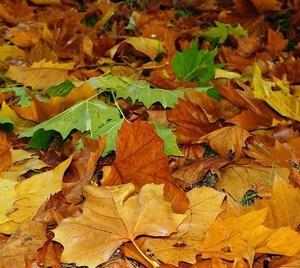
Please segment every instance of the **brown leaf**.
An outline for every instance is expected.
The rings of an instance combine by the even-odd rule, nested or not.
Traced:
[[[216,174],[220,175],[219,170],[219,169],[228,164],[228,161],[223,159],[217,158],[209,158],[207,159],[200,159],[179,168],[179,169],[172,173],[173,177],[177,179],[182,187],[184,188],[188,188],[201,181],[206,173],[210,170],[212,174]]]
[[[283,38],[280,33],[270,28],[268,28],[268,41],[267,48],[273,56],[274,55],[280,55],[285,48],[286,48],[288,41]]]
[[[62,189],[67,200],[72,203],[77,203],[81,200],[82,192],[83,187],[89,183],[95,171],[98,159],[99,159],[104,149],[106,144],[106,140],[104,139],[93,140],[83,137],[83,142],[85,146],[82,150],[76,151],[73,155],[73,160],[70,166],[71,170],[71,182],[65,179],[63,185],[63,189]]]
[[[25,268],[25,259],[31,259],[35,258],[37,254],[37,250],[42,247],[46,239],[45,232],[46,234],[46,225],[41,223],[30,220],[27,220],[19,226],[9,239],[4,244],[0,246],[0,267],[5,268],[9,267],[20,268]]]
[[[170,172],[167,156],[164,154],[163,150],[164,142],[158,137],[153,128],[150,124],[138,120],[133,123],[129,123],[125,121],[118,135],[117,140],[116,158],[112,166],[112,169],[109,175],[103,180],[103,185],[119,185],[119,184],[132,182],[139,188],[148,183],[165,184],[165,193],[167,200],[172,200],[174,210],[178,212],[184,212],[188,207],[189,203],[184,193],[180,188],[176,186]]]
[[[237,160],[241,158],[244,154],[242,148],[245,147],[245,142],[247,138],[251,136],[249,132],[239,127],[234,126],[232,127],[224,127],[220,129],[213,131],[197,140],[197,144],[198,143],[208,142],[214,151],[218,153],[222,157],[224,158]]]
[[[175,124],[175,133],[177,137],[177,142],[180,144],[185,144],[193,142],[202,136],[216,129],[218,127],[214,124],[210,124],[205,114],[201,108],[196,104],[195,104],[190,100],[183,100],[181,99],[175,107],[167,111],[167,116],[169,121]]]

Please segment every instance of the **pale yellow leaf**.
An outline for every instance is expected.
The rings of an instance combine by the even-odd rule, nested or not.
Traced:
[[[0,48],[0,61],[4,61],[9,57],[14,58],[12,59],[20,58],[24,57],[25,54],[23,50],[15,46],[3,44]]]

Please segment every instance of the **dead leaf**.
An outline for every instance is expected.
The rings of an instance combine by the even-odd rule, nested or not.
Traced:
[[[237,126],[232,127],[224,127],[220,129],[213,131],[197,140],[197,143],[202,143],[207,141],[210,145],[213,150],[218,153],[221,157],[229,159],[237,160],[241,158],[244,154],[242,148],[245,147],[245,140],[252,135],[249,132]]]
[[[157,40],[152,38],[140,37],[129,37],[120,43],[109,50],[108,52],[109,54],[112,59],[117,52],[119,48],[123,44],[129,44],[134,47],[137,51],[141,52],[146,55],[153,61],[159,53],[163,53],[165,51],[163,43]]]
[[[139,193],[134,195],[135,188],[133,184],[124,185],[109,187],[104,187],[86,186],[84,194],[86,198],[83,208],[83,213],[80,217],[74,218],[69,218],[62,221],[54,231],[55,235],[55,240],[59,242],[64,246],[64,250],[61,261],[94,267],[109,260],[114,251],[122,244],[128,241],[134,242],[135,238],[142,235],[161,236],[167,236],[176,231],[178,226],[186,217],[186,215],[174,214],[172,210],[169,202],[164,201],[163,192],[163,185],[159,185],[149,184],[142,187]],[[87,246],[91,249],[88,251],[84,250]],[[158,210],[160,216],[158,217]]]
[[[274,180],[276,176],[279,176],[287,181],[290,173],[287,168],[277,167],[273,167],[269,168],[256,165],[245,165],[243,166],[232,166],[226,167],[222,173],[220,178],[216,185],[216,189],[220,191],[224,191],[230,194],[235,200],[240,202],[244,197],[247,191],[251,190],[257,193],[259,188],[264,185],[271,187]]]
[[[187,193],[190,203],[190,208],[186,213],[187,217],[179,227],[178,229],[178,233],[171,235],[170,238],[145,238],[144,244],[141,246],[145,249],[150,249],[154,256],[165,263],[172,264],[177,266],[180,261],[191,263],[196,263],[196,255],[201,253],[199,247],[205,238],[205,234],[209,227],[215,220],[218,214],[222,211],[221,206],[223,200],[226,195],[207,187],[202,187],[200,188],[195,188]]]
[[[46,241],[47,240],[45,235],[46,229],[46,225],[41,223],[30,220],[27,220],[19,226],[9,239],[5,243],[0,246],[0,267],[3,268],[11,267],[18,268],[25,268],[25,259],[32,259],[36,257],[38,248],[41,248]]]
[[[148,183],[165,184],[165,192],[167,200],[173,201],[173,207],[176,212],[185,212],[188,207],[188,201],[182,190],[176,186],[170,172],[169,168],[168,159],[163,150],[164,143],[157,135],[154,130],[152,125],[138,120],[133,123],[129,123],[125,121],[118,135],[117,140],[116,158],[112,166],[112,169],[108,177],[104,178],[102,182],[103,185],[119,185],[119,184],[132,182],[139,188]]]
[[[1,159],[0,168],[0,172],[1,172],[8,169],[10,167],[11,163],[11,156],[10,149],[11,145],[9,141],[6,133],[2,132],[0,132],[0,153]]]

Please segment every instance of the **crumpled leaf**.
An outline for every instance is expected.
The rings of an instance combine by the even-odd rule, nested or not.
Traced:
[[[123,185],[110,187],[97,187],[89,185],[85,187],[85,194],[86,200],[83,207],[83,213],[80,217],[64,219],[54,231],[55,235],[55,240],[61,243],[64,247],[61,262],[76,263],[77,266],[85,265],[89,267],[94,267],[109,260],[114,251],[122,244],[127,241],[134,241],[137,236],[142,236],[149,235],[158,237],[163,236],[167,236],[176,231],[178,226],[186,217],[186,215],[176,214],[172,211],[170,203],[165,201],[163,195],[163,185],[158,185],[150,184],[143,186],[138,194],[134,194],[135,188],[133,184],[127,184]],[[86,251],[86,247],[90,248]],[[159,218],[157,212],[159,211]]]
[[[133,123],[129,123],[125,121],[118,135],[117,140],[116,158],[107,177],[104,177],[102,181],[102,185],[117,185],[125,183],[134,183],[139,188],[148,183],[165,184],[165,192],[167,200],[173,200],[173,209],[177,212],[185,212],[188,207],[188,200],[182,190],[176,186],[170,172],[167,156],[163,152],[164,143],[156,134],[152,125],[138,120]]]
[[[4,205],[4,210],[2,207],[1,210],[0,219],[6,216],[6,220],[0,224],[0,232],[7,234],[11,234],[17,227],[21,223],[25,221],[28,217],[33,217],[43,203],[52,194],[61,190],[63,175],[70,163],[72,158],[69,158],[52,170],[37,174],[19,183],[5,179],[0,179],[0,183],[3,187],[0,187],[1,194],[0,196],[6,196],[7,203],[1,203],[0,207]]]
[[[47,166],[43,161],[39,160],[38,156],[26,151],[19,149],[16,150],[10,149],[11,161],[11,165],[7,170],[0,172],[0,179],[4,179],[8,180],[17,181],[18,177],[26,173],[31,170],[38,170],[46,166]]]
[[[227,126],[229,127],[224,127],[209,133],[196,141],[202,143],[206,140],[208,141],[212,149],[216,152],[222,157],[226,159],[227,158],[236,160],[240,158],[244,155],[242,148],[245,146],[245,140],[252,135],[249,132],[239,127],[235,126]]]
[[[132,45],[137,51],[141,52],[146,55],[153,61],[159,53],[161,53],[165,52],[165,49],[163,43],[155,39],[143,37],[129,37],[120,43],[109,50],[108,52],[109,54],[112,59],[117,52],[120,46],[125,43],[128,44]]]
[[[162,238],[146,238],[141,240],[145,243],[141,246],[145,249],[150,249],[156,258],[166,263],[177,266],[179,261],[184,261],[190,263],[195,263],[196,261],[195,256],[200,253],[199,248],[205,237],[205,234],[209,227],[215,220],[218,215],[222,210],[221,205],[224,198],[225,194],[214,190],[214,189],[206,187],[202,187],[200,188],[195,188],[187,193],[190,203],[190,209],[185,213],[187,216],[185,220],[179,226],[178,233],[172,235],[168,238],[160,239]]]
[[[220,191],[224,191],[229,194],[237,201],[241,201],[248,190],[252,190],[258,192],[259,187],[263,186],[267,186],[271,187],[274,180],[276,176],[279,176],[287,181],[288,181],[289,171],[287,168],[277,167],[265,167],[257,165],[243,165],[241,166],[232,166],[226,167],[222,174],[220,179],[216,185],[216,189]]]
[[[35,89],[45,89],[56,85],[61,83],[69,78],[68,74],[68,70],[72,69],[74,67],[74,63],[60,63],[46,62],[44,59],[43,61],[37,62],[33,64],[29,67],[23,67],[14,65],[10,65],[8,71],[4,74],[11,79],[23,84],[25,86],[29,86]]]
[[[261,72],[259,67],[256,63],[254,66],[253,79],[252,84],[254,89],[253,93],[256,98],[266,101],[272,108],[282,115],[300,122],[300,98],[291,94],[287,82],[279,80],[275,80],[275,84],[274,82],[265,81],[262,77]],[[280,90],[274,91],[272,87],[276,86],[280,88]]]
[[[264,208],[259,210],[253,211],[241,216],[224,219],[220,217],[212,224],[201,247],[203,258],[216,257],[220,257],[227,260],[233,260],[238,257],[247,260],[250,266],[252,265],[255,253],[268,253],[292,256],[296,254],[300,249],[300,234],[297,232],[287,227],[282,227],[278,229],[270,229],[264,226],[263,225],[268,209]]]
[[[26,265],[25,261],[36,258],[37,250],[42,247],[47,240],[46,235],[45,235],[47,227],[45,224],[34,221],[29,219],[20,225],[12,235],[0,248],[0,267],[5,267],[24,268]]]

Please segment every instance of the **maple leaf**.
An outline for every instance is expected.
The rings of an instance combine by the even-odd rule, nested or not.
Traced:
[[[163,152],[164,142],[157,136],[152,125],[138,120],[133,123],[129,123],[125,121],[121,129],[118,134],[117,141],[116,158],[112,166],[110,173],[102,181],[102,185],[117,185],[130,182],[135,184],[139,188],[148,183],[165,184],[165,190],[166,198],[173,201],[173,207],[175,211],[185,212],[188,207],[188,201],[185,195],[181,189],[175,185],[169,169],[168,158]]]
[[[225,194],[206,187],[199,188],[195,188],[187,193],[190,203],[190,209],[185,213],[187,216],[185,220],[178,226],[178,233],[172,235],[168,238],[143,238],[144,245],[141,246],[145,249],[150,249],[154,256],[165,263],[176,265],[181,261],[184,261],[190,263],[195,263],[195,256],[200,253],[199,247],[204,240],[206,232],[222,210],[221,205],[225,196]]]
[[[252,85],[254,89],[253,93],[256,98],[266,101],[272,108],[282,115],[295,120],[300,121],[300,98],[291,94],[289,88],[288,83],[285,81],[275,80],[276,83],[263,80],[259,66],[255,63],[254,68]],[[272,90],[275,85],[281,89],[277,91]]]
[[[216,185],[216,189],[220,191],[224,191],[230,194],[235,200],[241,202],[247,191],[252,190],[258,193],[258,188],[265,185],[271,187],[274,180],[275,176],[279,176],[283,178],[288,181],[289,171],[287,168],[278,168],[274,167],[270,168],[257,165],[243,165],[241,166],[232,166],[226,167],[222,174],[220,179]]]
[[[59,96],[59,97],[63,97],[67,96],[70,92],[75,86],[70,80],[65,80],[65,81],[59,84],[60,85],[53,86],[47,89],[47,94],[52,97]]]
[[[0,59],[1,61],[5,61],[6,59],[10,57],[13,58],[23,58],[25,54],[23,50],[15,46],[3,44],[0,48]]]
[[[121,45],[125,43],[130,45],[134,47],[137,51],[141,52],[146,55],[153,61],[159,53],[163,53],[165,50],[162,42],[159,41],[155,39],[143,37],[129,37],[120,43],[109,50],[108,52],[110,55],[112,59],[116,53]]]
[[[214,59],[217,54],[217,50],[208,51],[204,50],[198,50],[198,40],[195,40],[191,45],[191,47],[182,52],[176,51],[172,64],[175,75],[183,81],[188,81],[197,80],[201,86],[207,85],[207,84],[214,76],[215,69],[216,69],[224,65],[220,64],[215,64]]]
[[[263,225],[267,212],[267,208],[253,211],[241,216],[224,219],[220,217],[213,223],[207,233],[204,241],[201,247],[203,259],[215,256],[228,260],[233,260],[236,258],[242,258],[247,260],[250,266],[252,265],[255,253],[268,253],[292,256],[296,254],[300,249],[300,234],[287,227],[282,227],[278,229],[271,229],[267,228]]]
[[[63,174],[71,162],[71,157],[52,170],[37,174],[19,183],[6,179],[0,179],[0,184],[1,196],[5,196],[5,202],[0,205],[5,207],[0,208],[1,213],[0,218],[5,217],[5,221],[0,226],[0,232],[8,234],[12,233],[20,223],[24,222],[27,218],[35,215],[39,208],[47,199],[49,195],[59,191],[61,188]]]
[[[99,100],[92,100],[88,99],[78,103],[56,116],[42,123],[37,125],[22,133],[19,137],[32,137],[30,144],[31,147],[36,147],[40,139],[45,132],[50,131],[55,131],[61,134],[62,138],[65,139],[74,128],[82,132],[89,131],[92,138],[96,138],[103,133],[103,129],[101,127],[108,123],[120,124],[121,119],[117,108],[106,104]],[[116,136],[108,135],[108,140],[112,139],[114,140]],[[108,142],[109,146],[114,144],[112,142]],[[112,150],[115,148],[109,148],[106,150]]]
[[[10,149],[11,161],[11,166],[4,171],[0,171],[0,179],[8,179],[13,181],[17,181],[18,177],[26,173],[30,170],[38,170],[46,166],[47,166],[43,161],[39,160],[38,156],[26,151],[20,149],[16,150]]]
[[[216,21],[215,24],[216,26],[208,28],[204,33],[203,36],[209,39],[218,39],[218,43],[221,44],[225,42],[228,36],[228,35],[232,35],[236,37],[241,36],[247,36],[248,34],[246,30],[239,24],[235,27],[233,27],[229,24],[223,23]]]
[[[134,242],[135,238],[139,236],[167,236],[176,231],[178,226],[186,217],[186,215],[176,214],[172,211],[170,202],[164,201],[163,185],[158,185],[150,184],[143,186],[138,194],[134,194],[135,188],[133,184],[119,185],[121,186],[105,187],[86,186],[84,192],[86,200],[83,206],[83,213],[80,217],[64,219],[54,231],[55,235],[55,240],[62,244],[65,248],[61,259],[63,262],[76,263],[76,265],[86,265],[90,267],[94,267],[109,260],[114,251],[122,244],[128,241]],[[84,249],[92,243],[93,245],[87,253]],[[159,210],[160,217],[156,217]],[[154,262],[155,267],[159,266]],[[151,259],[149,263],[154,263]]]
[[[34,259],[37,254],[37,250],[42,247],[47,240],[46,235],[45,235],[47,227],[45,224],[28,219],[18,227],[11,237],[0,247],[0,267],[9,267],[22,268],[26,266],[26,260]]]
[[[190,89],[185,89],[167,90],[153,87],[151,84],[144,80],[135,80],[131,78],[127,77],[123,77],[108,74],[97,77],[94,77],[88,80],[88,82],[94,89],[98,89],[99,92],[110,91],[108,92],[114,91],[116,95],[116,98],[121,98],[125,99],[130,98],[132,102],[141,101],[148,109],[153,104],[157,102],[161,103],[164,108],[173,107],[177,103],[179,98],[183,98],[185,91],[192,90],[198,92],[210,92],[211,87],[201,87]]]
[[[244,147],[246,139],[251,136],[249,132],[243,129],[236,126],[230,127],[224,127],[209,133],[201,138],[196,142],[202,142],[206,140],[208,141],[212,149],[220,155],[221,157],[226,158],[233,159],[237,160],[243,156],[243,151],[242,147]]]
[[[288,180],[284,180],[279,174],[276,174],[275,177],[272,189],[272,196],[268,204],[268,212],[264,224],[266,227],[273,228],[277,228],[287,226],[295,230],[297,230],[300,223],[300,210],[298,205],[300,198],[300,190],[288,184]]]
[[[9,78],[21,83],[25,86],[29,86],[35,89],[45,89],[56,85],[61,83],[69,78],[68,74],[68,70],[73,68],[74,63],[66,63],[68,64],[63,63],[59,64],[60,63],[46,62],[45,60],[38,62],[33,64],[29,67],[22,67],[14,65],[10,65],[8,71],[4,74]]]

